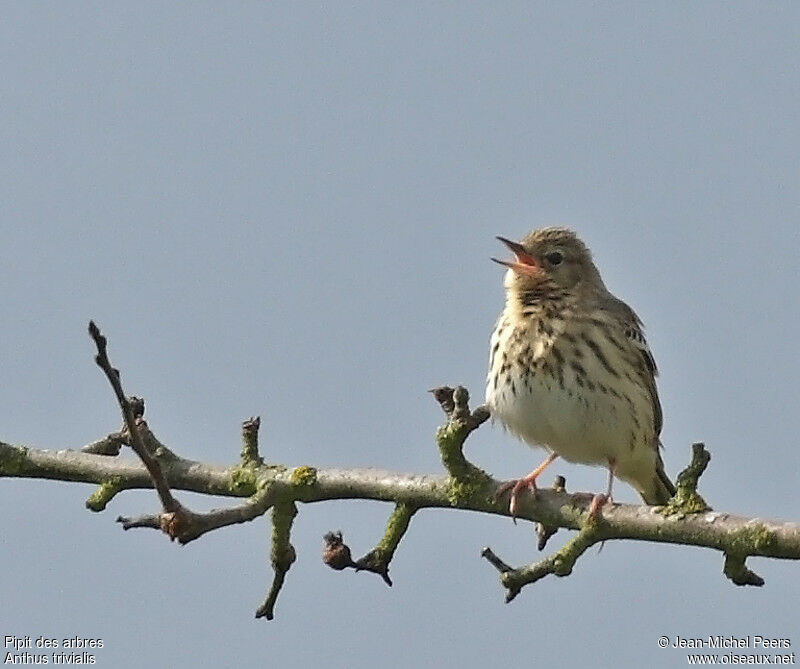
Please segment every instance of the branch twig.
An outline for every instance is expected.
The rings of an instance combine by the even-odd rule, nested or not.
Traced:
[[[161,529],[169,534],[181,544],[186,544],[213,530],[250,521],[265,514],[272,506],[276,497],[275,488],[266,484],[241,505],[223,509],[214,509],[206,513],[195,513],[184,507],[179,518],[170,513],[148,514],[134,518],[119,516],[116,520],[126,530],[136,528],[144,528]]]
[[[286,503],[281,502],[274,505],[272,513],[272,534],[271,561],[274,572],[273,581],[265,602],[259,607],[255,614],[256,618],[264,617],[268,620],[274,619],[274,609],[276,601],[285,579],[286,574],[296,559],[296,552],[290,541],[291,528],[298,511],[294,502]]]
[[[242,423],[242,445],[241,456],[242,464],[246,466],[251,465],[259,465],[263,464],[263,460],[259,454],[258,438],[258,434],[261,422],[260,417],[252,417]]]
[[[692,526],[691,536],[697,538],[713,525],[731,519],[728,515],[712,513],[696,489],[699,479],[710,460],[710,455],[701,442],[692,446],[693,457],[689,465],[678,476],[678,492],[666,507],[639,507],[642,514],[639,518],[649,520],[661,517],[665,523],[655,523],[656,536],[633,533],[615,520],[620,507],[602,508],[598,517],[587,514],[581,517],[579,533],[554,554],[541,560],[519,568],[510,568],[487,547],[481,555],[501,572],[501,581],[506,589],[506,602],[512,601],[524,586],[533,583],[550,574],[561,576],[570,574],[578,558],[592,545],[612,539],[647,539],[653,541],[662,541],[657,535]],[[752,519],[724,535],[716,535],[716,540],[702,544],[721,550],[726,556],[724,570],[725,575],[738,585],[763,585],[764,581],[744,565],[747,555],[757,555],[759,549],[774,548],[780,540],[773,524]],[[792,543],[800,539],[800,528],[796,523],[784,526],[793,536]],[[698,527],[698,519],[706,528]],[[551,529],[559,526],[543,524]],[[791,559],[800,558],[799,553]]]
[[[127,443],[127,436],[125,432],[121,431],[120,432],[112,433],[103,438],[90,443],[80,449],[81,452],[109,456],[116,456],[120,453],[122,446]]]
[[[454,389],[448,386],[436,387],[430,391],[443,410],[447,418],[447,423],[437,431],[436,440],[445,469],[455,478],[468,478],[477,473],[483,473],[466,459],[463,453],[463,445],[468,436],[484,422],[489,419],[489,411],[485,406],[481,406],[471,413],[469,409],[469,393],[464,387],[459,386]]]
[[[172,494],[168,484],[164,477],[160,466],[147,449],[138,430],[137,421],[133,403],[125,396],[121,384],[119,371],[112,366],[107,354],[107,339],[101,333],[94,321],[90,321],[88,331],[96,346],[98,352],[95,358],[95,362],[103,371],[113,389],[122,412],[128,432],[131,438],[131,446],[142,461],[151,477],[165,512],[175,514],[179,514],[182,508]]]

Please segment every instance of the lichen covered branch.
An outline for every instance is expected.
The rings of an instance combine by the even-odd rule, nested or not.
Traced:
[[[694,443],[692,447],[692,458],[689,465],[677,475],[676,493],[666,506],[662,509],[662,513],[669,516],[682,515],[701,512],[711,510],[711,508],[699,494],[697,490],[699,479],[709,464],[711,457],[703,443]]]
[[[265,617],[268,621],[274,619],[274,607],[288,571],[296,559],[296,552],[290,541],[291,529],[297,510],[295,502],[279,502],[272,509],[272,537],[270,557],[274,573],[273,581],[265,602],[256,610],[255,618]]]
[[[763,555],[770,550],[771,556],[791,559],[800,559],[800,524],[748,519],[712,512],[697,491],[698,480],[711,458],[703,444],[693,444],[691,462],[678,476],[678,492],[666,507],[616,505],[602,508],[596,516],[584,513],[581,504],[575,506],[580,531],[559,550],[549,557],[519,568],[511,568],[488,548],[481,553],[501,574],[501,581],[506,589],[506,602],[513,600],[525,585],[533,583],[550,574],[564,576],[571,573],[577,559],[592,545],[612,539],[630,539],[699,545],[717,549],[725,554],[724,574],[737,585],[763,585],[764,580],[745,566],[745,557],[752,555]],[[543,526],[553,529],[564,524],[540,521]],[[583,493],[571,497],[586,497]],[[630,531],[635,524],[637,532]]]
[[[518,568],[511,568],[493,553],[490,548],[485,548],[481,555],[491,563],[501,574],[501,581],[506,589],[506,603],[512,601],[519,593],[524,586],[533,583],[551,574],[559,576],[565,576],[570,574],[578,558],[592,545],[603,540],[602,525],[602,519],[596,519],[587,514],[587,520],[584,526],[577,535],[565,543],[563,547],[550,556],[534,563]]]
[[[393,585],[388,573],[389,565],[400,542],[408,529],[411,519],[417,509],[412,505],[405,503],[398,503],[388,521],[384,536],[375,548],[357,561],[357,569],[369,571],[380,575],[388,586]]]
[[[764,585],[764,580],[748,568],[745,563],[745,557],[740,555],[725,554],[725,559],[723,571],[726,576],[735,584],[740,586],[747,585],[755,586],[759,587]]]
[[[259,485],[275,484],[274,494],[310,503],[350,499],[359,499],[406,503],[420,510],[427,508],[449,508],[480,512],[509,519],[507,505],[493,499],[504,483],[490,477],[482,495],[453,496],[450,476],[410,474],[372,469],[332,469],[268,465],[242,470],[241,465],[219,466],[181,458],[162,464],[164,474],[173,489],[226,497],[248,498],[255,493]],[[734,515],[716,511],[669,516],[659,512],[659,508],[632,504],[616,504],[602,508],[607,538],[628,539],[711,548],[735,555],[767,557],[782,559],[800,559],[800,523],[767,520]],[[0,442],[0,477],[31,478],[99,484],[115,476],[124,489],[153,489],[153,483],[141,462],[67,450],[43,450]],[[580,530],[592,496],[543,487],[534,498],[530,495],[521,496],[517,518],[569,530]],[[313,485],[299,485],[297,471],[314,472]]]
[[[388,566],[416,511],[427,508],[454,508],[508,517],[508,504],[499,498],[508,487],[468,461],[462,452],[466,438],[490,416],[484,406],[470,412],[466,388],[441,387],[432,391],[448,418],[435,437],[447,475],[411,475],[368,469],[320,469],[306,465],[292,468],[263,462],[258,450],[259,418],[243,422],[241,460],[231,467],[219,467],[178,457],[156,438],[143,418],[144,400],[124,396],[119,373],[108,360],[106,339],[92,322],[89,329],[98,351],[95,359],[108,378],[125,418],[124,428],[78,450],[47,451],[0,442],[0,477],[26,477],[99,484],[85,504],[94,511],[102,511],[117,494],[127,489],[156,488],[164,508],[161,513],[118,519],[125,529],[140,527],[161,529],[182,545],[218,528],[253,520],[273,508],[271,559],[275,574],[270,592],[256,616],[272,618],[277,597],[296,555],[289,539],[297,502],[311,503],[340,499],[367,499],[391,502],[395,505],[382,540],[371,552],[355,562],[340,533],[327,533],[324,561],[334,569],[356,568],[379,573],[389,585]],[[697,491],[698,480],[711,458],[702,444],[694,444],[692,463],[678,476],[678,492],[666,507],[614,504],[593,515],[588,514],[592,495],[566,492],[561,478],[553,488],[520,497],[516,517],[538,523],[540,549],[558,528],[580,531],[549,558],[514,569],[486,548],[482,555],[500,571],[509,602],[526,586],[550,574],[569,575],[579,557],[593,544],[615,538],[716,548],[725,555],[724,573],[737,585],[761,585],[764,581],[745,566],[747,556],[800,559],[800,524],[741,517],[712,511]],[[197,514],[181,506],[172,494],[173,489],[248,499],[238,506]],[[125,443],[132,447],[141,462],[115,457]]]
[[[464,387],[459,386],[454,389],[447,386],[443,386],[430,390],[447,417],[447,423],[437,430],[436,438],[443,464],[450,475],[455,478],[468,478],[478,470],[475,466],[468,462],[463,453],[463,445],[468,436],[484,422],[489,418],[489,413],[485,406],[481,406],[471,413],[469,409],[469,393]]]
[[[242,443],[241,458],[243,466],[254,465],[259,465],[263,464],[263,460],[259,454],[258,438],[258,434],[261,422],[260,417],[252,417],[242,423]]]
[[[409,526],[412,517],[416,511],[416,507],[406,503],[398,503],[389,518],[384,535],[377,546],[357,561],[353,561],[350,548],[344,543],[341,531],[326,533],[324,537],[325,545],[323,552],[323,562],[336,571],[351,568],[357,571],[367,571],[380,575],[386,584],[391,587],[392,583],[388,573],[390,563],[398,546]]]

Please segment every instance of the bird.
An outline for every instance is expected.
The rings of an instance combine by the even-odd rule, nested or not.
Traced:
[[[507,268],[504,280],[506,301],[491,337],[485,402],[492,418],[527,445],[543,447],[549,454],[542,464],[526,476],[503,486],[501,493],[512,490],[508,511],[515,519],[521,493],[532,490],[535,495],[537,477],[559,456],[568,462],[606,467],[609,473],[606,493],[593,496],[589,512],[593,514],[608,502],[613,502],[612,489],[615,477],[631,484],[647,505],[666,505],[676,490],[665,471],[659,444],[663,418],[655,380],[659,371],[643,333],[643,324],[632,308],[608,291],[587,247],[570,228],[548,227],[533,230],[518,242],[497,237],[514,255],[514,260],[491,259]]]

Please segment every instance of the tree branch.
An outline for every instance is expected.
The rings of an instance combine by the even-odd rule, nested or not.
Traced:
[[[296,555],[289,538],[298,502],[311,503],[342,499],[368,499],[395,503],[383,537],[374,549],[355,562],[340,533],[327,533],[323,560],[334,569],[354,568],[380,574],[389,585],[388,568],[414,514],[427,508],[459,509],[509,517],[506,482],[498,481],[466,459],[462,448],[467,437],[490,417],[485,407],[469,411],[467,389],[442,387],[432,391],[448,419],[435,435],[446,475],[403,474],[370,469],[319,469],[306,465],[295,467],[265,463],[258,450],[258,417],[243,422],[241,459],[227,468],[178,457],[156,438],[143,418],[144,400],[124,396],[119,373],[108,360],[106,339],[92,322],[88,328],[98,350],[96,360],[110,382],[125,419],[123,428],[77,450],[48,451],[0,442],[0,477],[35,478],[99,484],[85,504],[94,511],[102,511],[123,490],[156,488],[164,511],[135,518],[118,518],[124,529],[139,527],[161,529],[182,545],[218,528],[252,520],[272,509],[272,539],[271,560],[275,575],[267,598],[255,615],[272,620],[276,599]],[[595,514],[590,514],[591,493],[568,493],[560,476],[552,489],[539,489],[536,495],[521,496],[515,517],[537,523],[540,550],[559,528],[579,531],[564,546],[546,559],[513,569],[486,547],[482,554],[499,572],[509,602],[526,586],[550,574],[564,576],[571,573],[578,558],[593,544],[614,539],[625,539],[705,547],[720,551],[725,557],[723,573],[737,585],[763,585],[763,580],[746,567],[746,557],[753,556],[800,560],[800,524],[743,517],[712,511],[697,490],[698,482],[711,457],[702,444],[694,444],[692,462],[677,478],[677,493],[665,507],[618,504],[604,506]],[[246,500],[232,507],[197,514],[179,504],[171,490],[183,490]],[[116,457],[124,444],[132,447],[141,462]]]
[[[405,503],[420,510],[427,508],[448,508],[479,512],[510,518],[506,503],[492,498],[505,483],[489,477],[484,496],[453,497],[448,476],[398,473],[373,469],[313,469],[309,467],[290,468],[273,465],[263,465],[253,469],[256,482],[278,485],[284,494],[299,502],[309,503],[349,499],[361,499]],[[691,514],[681,518],[664,515],[657,507],[627,504],[616,504],[602,508],[606,539],[628,539],[711,548],[736,555],[800,560],[800,523],[758,519],[715,511]],[[98,484],[117,476],[122,489],[153,489],[153,484],[146,469],[139,462],[67,450],[42,450],[0,442],[0,477],[33,478]],[[165,478],[173,489],[226,497],[248,497],[248,492],[237,486],[237,474],[241,465],[217,466],[179,457],[163,466]],[[539,488],[535,499],[531,496],[521,497],[518,518],[570,530],[580,530],[590,502],[588,494]],[[302,484],[302,473],[310,470],[315,473],[313,485]]]
[[[298,511],[294,502],[276,504],[272,512],[272,537],[271,562],[274,572],[274,579],[265,602],[260,606],[255,615],[256,618],[264,617],[268,620],[274,619],[274,607],[279,593],[283,585],[286,574],[296,559],[296,552],[290,541],[291,526]]]
[[[214,509],[206,513],[196,513],[184,508],[180,518],[170,513],[148,514],[135,518],[119,516],[116,520],[122,525],[123,529],[142,528],[162,529],[181,544],[189,543],[210,531],[231,525],[247,522],[265,514],[272,506],[277,496],[275,486],[265,486],[253,495],[243,504],[223,509]]]
[[[130,444],[146,467],[161,500],[165,512],[176,514],[181,511],[180,505],[173,496],[157,462],[148,450],[139,432],[133,402],[126,397],[121,385],[120,372],[112,366],[107,354],[107,338],[103,336],[95,323],[90,321],[88,329],[90,335],[96,346],[98,352],[95,358],[95,362],[103,371],[112,387],[122,411],[128,433],[131,437]]]
[[[367,571],[380,575],[389,588],[393,585],[388,573],[389,565],[400,542],[408,529],[412,517],[417,509],[413,506],[406,503],[398,503],[389,518],[385,532],[383,537],[376,547],[357,561],[352,560],[350,548],[344,543],[341,531],[335,532],[329,532],[324,535],[325,547],[323,554],[323,562],[335,570],[342,570],[346,568],[353,568],[357,571]]]
[[[252,417],[242,423],[242,442],[241,459],[243,465],[259,465],[263,464],[263,459],[259,456],[258,437],[258,433],[260,426],[260,417]]]

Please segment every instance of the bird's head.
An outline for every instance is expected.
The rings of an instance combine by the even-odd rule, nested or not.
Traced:
[[[505,278],[505,288],[510,291],[527,291],[539,288],[549,283],[566,290],[588,290],[604,287],[599,273],[592,260],[590,251],[571,229],[558,227],[549,227],[532,231],[519,242],[512,241],[502,237],[496,237],[511,250],[515,257],[513,261],[508,261],[491,258],[496,262],[509,268]]]

